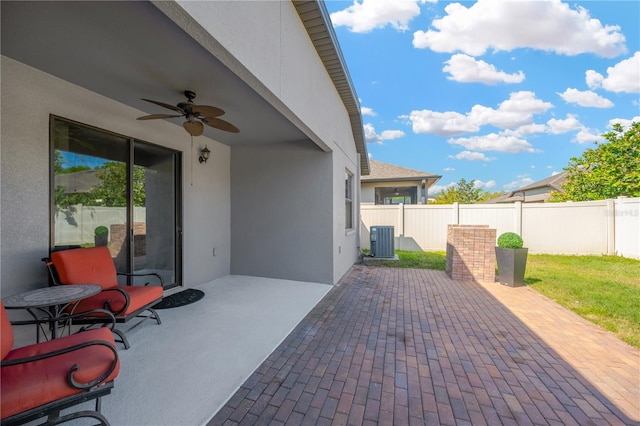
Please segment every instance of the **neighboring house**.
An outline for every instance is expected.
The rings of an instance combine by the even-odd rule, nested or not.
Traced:
[[[438,181],[442,177],[427,172],[419,171],[377,161],[370,160],[370,174],[366,176],[361,176],[361,203],[366,204],[426,204],[429,197],[428,193],[428,189]]]
[[[323,3],[314,1],[217,2],[152,1],[85,2],[1,2],[1,141],[1,292],[6,295],[47,285],[46,271],[40,260],[54,247],[68,242],[64,234],[55,229],[58,212],[54,203],[54,150],[73,158],[89,158],[145,168],[146,267],[168,273],[173,286],[191,287],[231,274],[246,275],[335,284],[359,257],[359,178],[370,170],[357,97]],[[195,105],[211,105],[225,110],[224,120],[240,128],[237,134],[206,126],[203,136],[191,137],[184,127],[185,117],[151,120],[136,120],[143,115],[177,113],[141,98],[173,105],[186,101],[184,90],[196,92]],[[133,206],[128,206],[122,221],[133,236]],[[86,191],[92,182],[66,183],[68,190]],[[198,160],[205,146],[212,152],[208,162]],[[129,260],[135,270],[134,248],[129,246]],[[132,187],[129,173],[122,194]]]
[[[547,202],[553,191],[563,192],[562,185],[566,180],[566,172],[561,172],[508,193],[490,200],[483,202],[492,204],[499,203],[511,203],[519,201],[525,203],[536,203]]]

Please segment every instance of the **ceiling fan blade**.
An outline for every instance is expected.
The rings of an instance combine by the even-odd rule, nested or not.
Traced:
[[[183,116],[181,115],[159,114],[152,114],[146,116],[138,117],[137,120],[144,120],[159,119],[174,118]]]
[[[216,118],[212,117],[204,118],[203,117],[202,122],[212,127],[229,132],[235,133],[239,133],[239,129],[230,123],[221,119]]]
[[[202,117],[215,117],[220,116],[225,114],[225,111],[219,108],[211,106],[201,105],[193,105],[191,108],[193,113]]]
[[[187,131],[187,132],[193,136],[199,136],[203,134],[204,128],[203,124],[201,122],[193,121],[194,122],[188,121],[183,122],[183,126]]]
[[[143,100],[160,106],[173,110],[182,114],[184,114],[184,111],[180,108],[176,106],[157,101],[152,100],[143,98],[140,98]]]

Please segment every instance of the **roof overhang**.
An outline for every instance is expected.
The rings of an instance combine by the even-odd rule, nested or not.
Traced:
[[[370,171],[368,156],[359,101],[346,64],[343,56],[326,7],[322,0],[292,0],[295,7],[312,41],[348,112],[357,151],[360,155],[360,163],[361,175],[368,175]]]
[[[366,177],[362,177],[361,180],[362,183],[370,183],[387,182],[416,181],[420,181],[425,180],[431,184],[429,186],[433,184],[439,180],[442,177],[438,175],[429,175],[425,176],[404,177],[392,178],[375,178],[371,179]]]
[[[196,103],[215,105],[227,111],[223,118],[242,130],[237,135],[205,126],[205,135],[230,146],[236,145],[311,140],[326,152],[328,146],[255,77],[249,72],[175,2],[123,1],[54,1],[1,1],[1,51],[3,55],[141,111],[145,114],[168,112],[140,99],[147,98],[171,104],[185,101],[183,90],[191,90],[197,93]],[[368,163],[362,132],[362,127],[357,102],[345,102],[354,131],[357,149]],[[340,94],[349,92],[338,87],[337,80],[332,76]],[[345,79],[350,81],[345,67],[342,71]],[[323,21],[326,32],[331,28]],[[182,121],[171,119],[179,126]]]

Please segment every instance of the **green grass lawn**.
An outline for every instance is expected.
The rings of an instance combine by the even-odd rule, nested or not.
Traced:
[[[532,288],[588,320],[611,332],[630,345],[640,348],[640,261],[613,256],[571,256],[549,255],[528,255],[525,283]],[[446,252],[420,252],[396,251],[400,261],[390,261],[380,260],[371,264],[390,267],[446,270]]]
[[[635,347],[640,348],[640,261],[613,256],[579,256],[533,255],[528,257],[525,283],[546,296],[588,320],[615,334],[621,339]]]
[[[420,252],[396,250],[395,252],[400,259],[396,261],[392,260],[376,260],[370,263],[371,266],[379,266],[401,268],[432,269],[445,271],[446,267],[446,252]],[[366,249],[365,252],[369,252]]]

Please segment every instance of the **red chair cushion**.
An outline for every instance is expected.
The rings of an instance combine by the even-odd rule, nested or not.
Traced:
[[[129,295],[130,303],[126,311],[118,315],[117,317],[126,316],[155,301],[159,301],[163,296],[163,289],[159,286],[118,286],[117,288],[124,290]],[[109,300],[112,311],[117,312],[123,309],[125,301],[124,297],[120,292],[111,290],[104,290],[104,291],[81,301],[73,309],[73,313],[80,313],[96,309],[105,309],[105,301]]]
[[[111,288],[118,285],[116,268],[108,248],[103,246],[88,248],[81,248],[59,251],[51,253],[51,260],[54,265],[59,278],[62,284],[97,284],[101,285],[103,289]]]
[[[84,382],[94,380],[107,371],[113,360],[114,355],[108,348],[100,345],[94,345],[62,355],[47,359],[14,366],[2,367],[1,374],[0,393],[2,397],[0,403],[0,411],[3,418],[22,412],[27,410],[84,391],[69,386],[67,382],[67,373],[75,363],[80,366],[75,375],[77,381]],[[108,342],[116,346],[110,329],[106,328],[98,328],[73,335],[16,349],[10,352],[5,360],[22,358],[49,352],[85,342],[95,340]],[[116,378],[119,372],[120,365],[119,360],[115,369],[105,381],[110,381]],[[3,325],[3,335],[5,330]]]
[[[0,302],[0,331],[0,355],[1,355],[0,359],[4,359],[11,350],[14,342],[14,336],[11,324],[8,317],[3,303]]]

